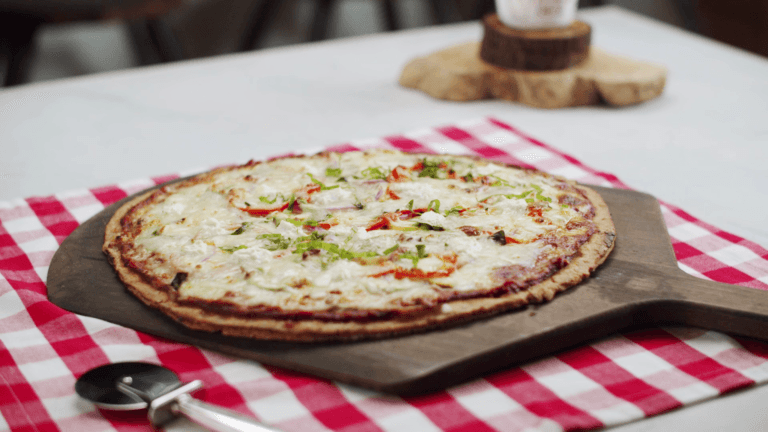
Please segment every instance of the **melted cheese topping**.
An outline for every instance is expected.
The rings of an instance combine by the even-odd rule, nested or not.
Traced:
[[[305,158],[287,158],[218,171],[200,180],[175,184],[128,215],[135,229],[126,258],[141,263],[145,273],[177,289],[179,299],[232,304],[243,310],[335,311],[340,309],[369,310],[391,310],[413,305],[432,306],[464,294],[481,295],[511,282],[524,288],[531,275],[540,274],[541,267],[573,256],[580,243],[551,239],[577,239],[589,233],[591,204],[560,178],[464,157],[414,155],[388,151],[327,153]]]

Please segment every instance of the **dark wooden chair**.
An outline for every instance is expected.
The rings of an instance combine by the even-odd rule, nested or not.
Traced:
[[[184,0],[0,0],[0,61],[5,60],[5,71],[2,82],[4,86],[16,85],[25,82],[37,32],[42,25],[82,21],[88,21],[118,19],[128,21],[130,31],[138,56],[143,64],[172,61],[184,58],[183,50],[172,31],[161,18],[170,11],[182,6]]]
[[[768,0],[736,0],[732,1],[696,0],[695,12],[698,19],[698,31],[704,35],[763,56],[768,58]]]
[[[273,21],[278,13],[281,2],[272,0],[259,0],[255,2],[247,21],[246,30],[239,44],[239,51],[247,51],[259,48],[262,39],[268,30],[269,23]],[[328,25],[338,1],[334,0],[315,0],[314,5],[315,9],[311,25],[307,34],[306,41],[316,41],[328,39]],[[391,31],[401,28],[393,0],[377,0],[387,30]]]

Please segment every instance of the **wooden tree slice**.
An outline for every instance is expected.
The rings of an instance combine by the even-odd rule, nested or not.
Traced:
[[[402,86],[420,90],[436,98],[457,101],[468,101],[491,98],[505,99],[540,108],[559,108],[606,103],[613,106],[632,105],[658,97],[664,89],[667,71],[664,67],[653,63],[637,61],[610,54],[593,47],[584,61],[571,68],[553,71],[526,71],[502,68],[485,63],[479,56],[480,43],[472,42],[443,50],[413,60],[404,67],[399,82]]]
[[[569,27],[535,30],[527,30],[510,28],[501,22],[496,14],[489,14],[484,19],[484,37],[481,45],[480,56],[484,61],[500,67],[521,70],[555,70],[569,68],[585,60],[588,55],[591,37],[591,26],[581,21],[574,21]]]

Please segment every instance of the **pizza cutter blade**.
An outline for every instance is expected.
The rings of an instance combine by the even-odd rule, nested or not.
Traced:
[[[90,370],[80,377],[75,384],[75,389],[79,396],[106,410],[132,410],[147,409],[149,422],[155,427],[159,427],[180,415],[184,415],[195,423],[217,432],[279,432],[275,429],[258,423],[254,419],[226,409],[208,404],[191,397],[189,393],[202,388],[202,381],[196,380],[189,383],[182,383],[174,372],[161,366],[142,362],[125,362],[104,365]]]

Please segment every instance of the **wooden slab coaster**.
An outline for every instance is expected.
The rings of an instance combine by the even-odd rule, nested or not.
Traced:
[[[491,98],[496,98],[518,102],[534,107],[551,109],[605,103],[612,106],[625,106],[639,103],[658,97],[664,89],[667,73],[666,68],[656,64],[634,60],[609,54],[592,46],[585,61],[570,68],[552,71],[528,71],[503,68],[486,63],[479,57],[480,42],[471,42],[446,49],[410,61],[404,68],[399,79],[401,86],[420,90],[436,98],[454,101],[470,101]]]
[[[501,22],[496,14],[490,14],[483,19],[484,31],[484,36],[481,44],[480,57],[488,63],[505,68],[524,70],[553,70],[569,68],[585,60],[588,55],[591,37],[591,26],[581,21],[575,21],[567,27],[535,30],[526,30],[510,28]]]

